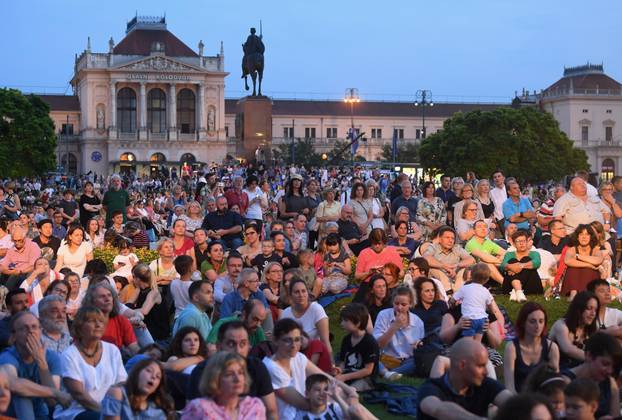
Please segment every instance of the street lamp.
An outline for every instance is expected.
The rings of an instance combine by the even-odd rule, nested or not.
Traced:
[[[355,103],[359,103],[360,101],[359,93],[357,88],[347,88],[345,91],[344,102],[350,104],[351,128],[351,135],[352,147],[356,140],[357,136],[355,132],[353,116],[354,106]],[[352,155],[352,165],[354,165],[354,158],[355,150],[353,146]]]
[[[435,105],[432,101],[432,92],[429,90],[418,90],[416,93],[416,100],[414,104],[416,106],[422,106],[422,139],[426,138],[425,113],[426,107],[431,107]]]

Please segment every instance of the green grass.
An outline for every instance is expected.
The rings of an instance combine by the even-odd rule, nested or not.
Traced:
[[[342,307],[351,302],[351,298],[346,298],[337,301],[325,308],[330,320],[330,330],[333,335],[332,345],[334,354],[338,356],[342,339],[346,335],[339,322],[339,314]],[[552,299],[547,301],[541,296],[529,296],[528,299],[539,303],[546,309],[548,318],[548,327],[550,328],[557,319],[563,318],[568,306],[567,300],[563,299]],[[509,296],[505,295],[497,295],[495,299],[497,303],[505,308],[513,321],[515,321],[522,304],[509,301]],[[383,405],[364,405],[376,416],[381,419],[396,420],[405,418],[402,416],[398,416],[388,413]],[[398,383],[417,386],[423,382],[423,379],[417,378],[402,378]],[[622,304],[617,302],[610,305],[622,310]],[[499,348],[499,352],[503,352],[503,348]],[[502,376],[498,378],[502,381]]]

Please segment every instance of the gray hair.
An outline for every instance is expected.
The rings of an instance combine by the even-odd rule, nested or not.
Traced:
[[[237,287],[243,287],[244,283],[245,282],[249,280],[251,276],[255,274],[256,276],[257,272],[252,268],[245,268],[243,269],[242,269],[236,281]]]
[[[121,179],[120,175],[116,174],[114,174],[110,177],[110,181],[117,180],[121,180]]]
[[[409,215],[410,217],[410,209],[406,206],[401,206],[397,209],[396,214],[396,215],[402,213],[400,212],[406,211]]]
[[[66,303],[65,299],[58,295],[51,294],[51,295],[46,296],[38,302],[38,309],[40,317],[42,317],[47,311],[53,302],[60,302],[64,305],[66,305]]]
[[[97,289],[103,288],[111,292],[113,300],[113,306],[112,310],[109,315],[111,318],[115,316],[119,315],[120,309],[120,301],[116,289],[107,281],[103,281],[91,286],[87,289],[81,307],[87,307],[89,306],[98,308],[95,304],[95,298],[94,296]]]

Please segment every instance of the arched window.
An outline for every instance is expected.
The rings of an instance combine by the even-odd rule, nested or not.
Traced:
[[[153,154],[152,153],[150,160],[152,163],[165,162],[166,162],[166,158],[164,155],[164,154],[158,152]]]
[[[76,175],[77,173],[77,160],[76,156],[72,153],[67,153],[69,154],[64,154],[61,158],[61,165],[65,168],[66,168],[69,175]]]
[[[610,181],[613,177],[615,174],[615,164],[613,160],[609,158],[603,160],[602,164],[601,173],[601,179],[604,181]]]
[[[163,133],[166,129],[166,96],[163,90],[155,88],[149,91],[147,98],[147,119],[148,129],[153,133]]]
[[[177,126],[180,130],[181,133],[195,133],[195,125],[196,117],[195,110],[196,106],[195,95],[192,90],[186,88],[179,91],[177,98]]]
[[[117,123],[121,132],[132,133],[136,132],[136,123],[137,119],[136,106],[136,94],[133,89],[126,87],[120,90],[117,94]]]
[[[182,164],[185,163],[189,165],[191,165],[195,163],[196,161],[196,159],[194,155],[190,153],[185,153],[181,156],[180,161]]]
[[[135,162],[136,160],[136,158],[134,154],[130,152],[126,152],[126,153],[121,154],[120,159],[121,162]]]

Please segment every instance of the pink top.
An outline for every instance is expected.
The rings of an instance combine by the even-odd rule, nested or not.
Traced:
[[[30,239],[26,238],[24,243],[24,247],[18,252],[14,247],[9,249],[2,261],[2,265],[8,267],[10,263],[14,263],[16,269],[23,269],[26,267],[34,265],[34,261],[41,256],[41,251],[38,245]]]
[[[375,267],[381,267],[390,262],[394,263],[401,270],[403,269],[403,265],[401,257],[394,247],[390,246],[386,246],[380,253],[377,253],[370,248],[363,249],[358,257],[356,267],[356,274],[364,273]],[[368,278],[363,281],[368,282]]]
[[[230,420],[232,419],[225,411],[224,407],[220,406],[213,400],[206,398],[197,398],[188,403],[181,416],[181,420]],[[240,399],[237,420],[266,420],[265,406],[259,398],[247,396]]]

